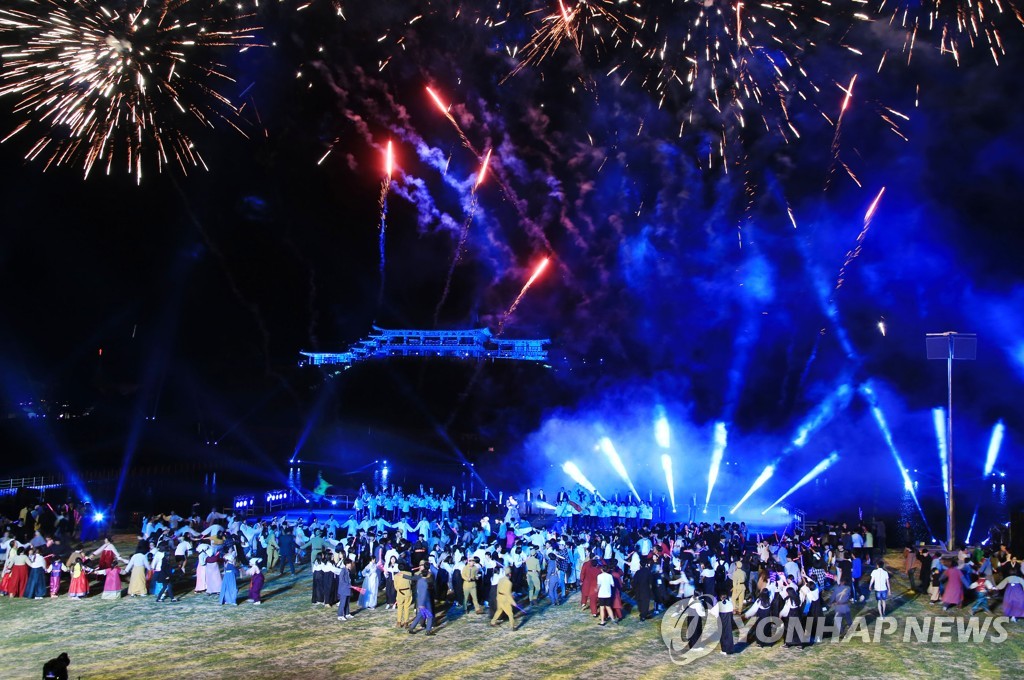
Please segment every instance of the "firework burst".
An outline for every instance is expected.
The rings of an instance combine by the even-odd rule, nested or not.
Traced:
[[[968,48],[979,48],[987,50],[997,65],[1005,51],[1000,28],[1004,25],[1013,23],[1024,25],[1024,16],[1011,0],[881,0],[877,9],[879,16],[888,16],[890,24],[901,29],[904,33],[903,51],[910,62],[917,40],[927,39],[935,41],[940,53],[951,56],[959,65],[962,52]],[[886,59],[884,54],[878,70]]]
[[[0,97],[15,98],[14,113],[23,118],[5,140],[23,131],[40,130],[25,158],[42,160],[47,167],[81,162],[86,178],[98,164],[108,172],[121,163],[141,181],[144,165],[155,159],[159,171],[173,161],[183,169],[206,166],[189,131],[197,127],[212,127],[218,119],[240,130],[238,111],[224,91],[234,83],[226,66],[215,61],[218,52],[255,46],[254,27],[247,25],[251,17],[240,5],[214,0],[124,0],[109,3],[96,0],[26,0],[0,9],[0,28],[5,44],[0,47],[3,69],[0,73]]]
[[[804,66],[805,57],[826,35],[841,34],[852,22],[868,20],[858,0],[842,0],[838,4],[823,0],[767,0],[751,3],[735,0],[663,0],[655,3],[636,0],[561,0],[544,18],[522,51],[516,72],[529,65],[538,65],[569,43],[578,54],[585,70],[601,67],[607,77],[616,77],[620,86],[635,80],[657,98],[659,108],[670,102],[682,111],[679,136],[694,128],[713,134],[711,155],[729,161],[731,140],[748,130],[763,129],[789,142],[801,136],[790,109],[799,102],[813,102],[820,89]],[[861,50],[845,44],[840,36],[835,44],[857,56]]]

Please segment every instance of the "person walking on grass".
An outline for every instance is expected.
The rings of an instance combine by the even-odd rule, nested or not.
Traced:
[[[599,625],[605,626],[609,617],[618,624],[618,619],[615,618],[612,608],[613,600],[614,578],[611,572],[612,570],[610,566],[606,565],[597,575],[596,579],[597,591],[597,598],[599,610],[600,621]]]
[[[870,588],[874,593],[876,598],[878,614],[880,618],[885,618],[888,593],[890,589],[890,578],[888,573],[885,569],[884,560],[877,560],[876,567],[871,573],[870,578]]]
[[[425,627],[427,636],[434,636],[433,625],[434,618],[432,606],[433,590],[433,579],[427,561],[421,561],[417,573],[410,575],[402,574],[402,578],[410,581],[415,593],[416,616],[407,629],[409,634],[414,634],[421,622]]]
[[[497,626],[499,622],[499,618],[504,614],[509,620],[512,632],[517,628],[514,616],[515,602],[512,590],[512,583],[510,579],[511,572],[510,568],[506,567],[500,572],[500,576],[496,586],[496,610],[490,622],[490,626]]]

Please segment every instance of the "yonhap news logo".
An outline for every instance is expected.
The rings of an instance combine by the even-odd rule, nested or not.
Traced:
[[[735,635],[738,640],[750,640],[770,645],[785,641],[791,644],[806,644],[812,641],[822,644],[856,643],[881,645],[889,640],[913,644],[1001,644],[1009,638],[1009,617],[921,616],[873,618],[855,617],[848,626],[833,616],[810,617],[795,616],[787,621],[779,617],[768,616],[743,622],[738,616],[734,616],[735,630],[723,631],[717,607],[706,597],[676,603],[667,609],[661,623],[661,635],[673,664],[686,665],[715,651],[723,634]]]
[[[722,633],[717,607],[712,606],[712,601],[707,596],[686,601],[680,600],[667,609],[661,621],[661,633],[663,641],[668,649],[671,661],[678,665],[686,665],[714,651],[720,640]]]
[[[936,615],[932,616],[911,616],[900,619],[891,616],[870,621],[863,617],[855,618],[847,631],[828,640],[834,642],[857,640],[861,642],[876,644],[890,639],[899,640],[905,643],[934,644],[966,643],[977,644],[1000,644],[1006,641],[1009,635],[1009,618],[1004,616],[995,617],[947,616]]]

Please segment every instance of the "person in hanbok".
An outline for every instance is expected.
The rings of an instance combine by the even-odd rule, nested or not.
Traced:
[[[206,593],[211,596],[220,594],[222,586],[222,578],[219,565],[221,560],[216,554],[207,554],[205,561],[206,583]]]
[[[929,600],[931,604],[937,604],[940,600],[940,586],[942,571],[937,567],[932,567],[928,576],[928,585],[927,592],[929,596]]]
[[[151,563],[154,585],[154,594],[158,602],[169,601],[175,602],[179,599],[174,596],[172,580],[174,573],[178,570],[177,563],[170,558],[170,545],[162,544],[153,550]]]
[[[104,570],[97,569],[95,573],[103,574],[105,577],[103,591],[101,595],[102,599],[120,599],[122,595],[122,586],[121,577],[122,571],[120,566],[116,564]]]
[[[374,609],[377,605],[378,599],[379,577],[380,564],[372,559],[368,565],[362,570],[363,580],[362,586],[363,590],[359,598],[358,605],[362,608]]]
[[[68,570],[72,579],[69,587],[68,598],[79,599],[87,596],[89,591],[89,586],[87,574],[91,571],[82,562],[82,558],[77,558]]]
[[[261,593],[265,578],[260,563],[263,558],[255,557],[250,560],[250,566],[247,573],[250,578],[249,600],[255,605],[260,605],[262,601],[261,598]]]
[[[940,580],[946,583],[945,589],[942,594],[943,609],[947,611],[954,606],[959,608],[962,605],[964,592],[964,588],[970,588],[970,584],[967,578],[955,563],[943,572]]]
[[[311,601],[314,606],[321,605],[327,605],[328,601],[326,590],[330,580],[328,575],[330,571],[330,562],[327,554],[323,552],[318,552],[314,558],[312,568],[312,592]]]
[[[823,604],[821,596],[821,591],[817,584],[814,580],[806,580],[800,590],[800,596],[801,600],[804,604],[805,622],[809,622],[806,626],[808,631],[812,633],[811,641],[818,642],[821,640],[820,633],[822,625],[824,621],[823,611]]]
[[[1003,590],[1002,609],[1004,616],[1009,616],[1012,622],[1016,622],[1018,617],[1024,617],[1024,579],[1016,575],[1012,575],[1003,578],[992,590]]]
[[[29,575],[29,568],[30,560],[27,546],[19,546],[11,561],[11,566],[9,572],[9,579],[7,585],[7,593],[12,597],[24,597]]]
[[[139,597],[148,595],[148,591],[147,572],[151,567],[147,554],[140,552],[136,552],[129,560],[124,570],[130,577],[128,589],[128,595],[131,597]]]
[[[33,548],[30,548],[28,552],[29,562],[29,574],[23,597],[27,599],[43,599],[46,594],[46,583],[47,579],[46,570],[46,559]]]
[[[220,605],[229,604],[237,607],[237,598],[238,594],[237,581],[237,577],[239,570],[235,562],[234,554],[229,554],[224,559],[224,569],[220,592],[220,601]]]
[[[6,531],[4,541],[7,541],[6,551],[2,566],[0,566],[0,572],[2,572],[2,576],[0,576],[0,596],[8,596],[12,595],[10,588],[11,570],[14,560],[18,553],[18,549],[20,545],[16,539],[7,539]],[[0,545],[4,542],[0,540]]]
[[[267,538],[268,532],[267,528],[257,524],[259,531],[253,535],[251,542],[251,557],[260,559],[264,565],[267,563],[268,557]]]
[[[121,558],[116,548],[111,541],[109,537],[105,537],[102,545],[92,553],[92,556],[99,556],[98,565],[97,569],[107,569],[115,564]]]
[[[504,524],[510,524],[516,523],[520,520],[519,505],[517,499],[513,496],[510,496],[506,501],[506,514],[504,518]]]
[[[199,593],[207,591],[207,580],[206,561],[211,552],[211,547],[207,544],[203,543],[198,545],[196,552],[197,556],[196,581],[194,592]]]
[[[624,584],[623,579],[623,571],[616,565],[612,565],[613,586],[612,609],[614,615],[614,619],[617,623],[625,618],[622,597]]]
[[[60,585],[62,571],[68,571],[67,567],[59,559],[55,558],[45,569],[49,574],[50,598],[57,598]]]
[[[397,555],[393,554],[388,558],[388,563],[384,570],[383,574],[385,582],[386,609],[396,609],[397,605],[397,591],[395,585],[395,578],[399,572],[397,561]],[[455,601],[461,602],[461,597]]]
[[[761,590],[760,594],[745,614],[746,619],[756,618],[756,622],[752,629],[755,640],[760,647],[771,646],[774,642],[774,623],[772,619],[773,592],[766,588]]]
[[[803,603],[800,598],[800,593],[792,583],[782,593],[782,606],[780,614],[784,627],[784,647],[804,647],[809,641],[801,619],[803,611]]]
[[[726,655],[734,653],[733,617],[734,607],[729,593],[724,591],[715,608],[718,612],[720,627],[720,636],[721,654]]]
[[[991,614],[992,612],[989,606],[989,594],[994,586],[992,582],[986,578],[984,574],[979,574],[970,588],[976,592],[976,598],[971,610],[971,616],[983,609],[987,613]]]

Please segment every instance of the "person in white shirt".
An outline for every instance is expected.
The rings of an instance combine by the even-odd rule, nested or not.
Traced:
[[[872,572],[870,578],[870,587],[875,593],[879,617],[885,618],[886,613],[886,604],[890,583],[889,573],[884,569],[884,560],[879,560],[876,567]]]
[[[174,552],[178,568],[184,572],[186,562],[192,550],[192,545],[190,541],[184,539],[179,541],[175,547],[175,552]]]
[[[864,545],[863,537],[855,530],[851,536],[851,544],[853,549],[858,556]]]
[[[617,623],[619,622],[615,617],[612,609],[613,601],[614,578],[611,572],[611,567],[606,565],[598,575],[597,577],[599,613],[600,621],[599,625],[603,626],[607,624],[606,617],[610,618]]]

